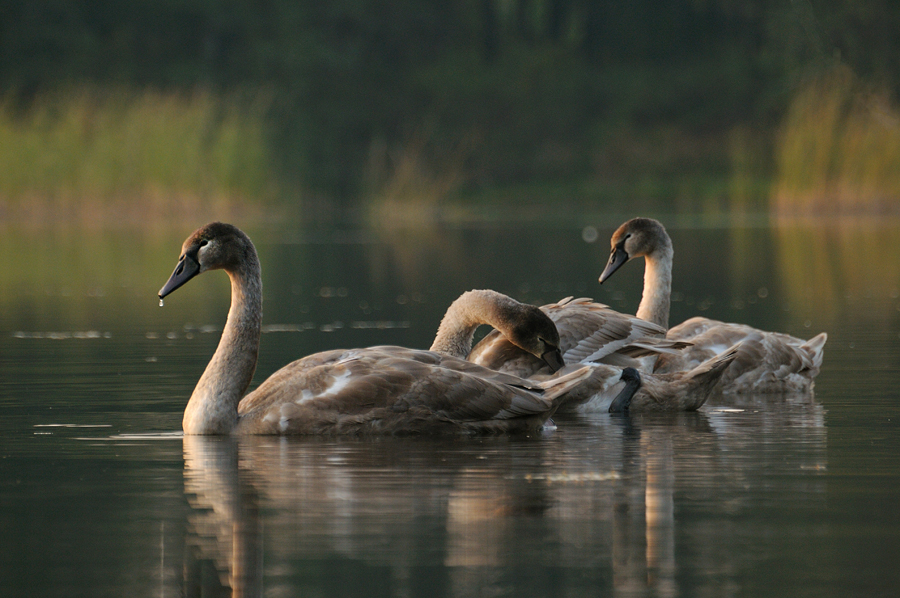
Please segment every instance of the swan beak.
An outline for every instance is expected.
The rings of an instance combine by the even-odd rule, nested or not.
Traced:
[[[548,351],[541,355],[542,360],[549,366],[552,372],[556,372],[566,365],[565,364],[561,352],[559,348],[555,348],[555,349]]]
[[[198,262],[189,255],[184,255],[179,262],[170,278],[160,290],[159,294],[160,300],[178,288],[195,276],[200,273],[200,266]]]
[[[614,399],[609,407],[609,413],[628,413],[634,395],[641,386],[641,379],[638,370],[632,367],[626,367],[621,374],[621,380],[626,382],[626,385]]]
[[[604,270],[599,279],[601,284],[607,279],[629,259],[627,252],[622,247],[616,246],[613,251]]]

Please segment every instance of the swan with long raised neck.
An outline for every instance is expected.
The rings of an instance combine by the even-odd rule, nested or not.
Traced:
[[[721,379],[720,385],[722,392],[793,392],[810,390],[821,366],[827,334],[823,332],[808,341],[785,334],[762,331],[743,324],[727,323],[697,316],[667,331],[666,338],[673,341],[686,341],[692,345],[679,354],[659,355],[652,371],[659,373],[687,371],[730,346],[740,343],[741,350]],[[671,239],[660,221],[647,218],[634,218],[621,225],[612,235],[610,258],[600,278],[601,284],[629,260],[643,257],[645,262],[644,287],[636,316],[662,327],[668,327],[671,296],[673,249]]]
[[[300,359],[275,372],[251,393],[245,396],[256,368],[261,329],[262,307],[261,271],[257,253],[249,237],[232,225],[214,222],[197,230],[185,241],[177,267],[158,295],[163,298],[202,272],[222,268],[231,279],[231,305],[219,345],[196,386],[184,411],[183,426],[185,434],[364,434],[464,432],[512,432],[539,429],[558,407],[559,398],[589,374],[586,368],[537,383],[484,368],[453,356],[436,352],[388,346],[322,352]]]

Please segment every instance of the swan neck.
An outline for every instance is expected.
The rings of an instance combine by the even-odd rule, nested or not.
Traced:
[[[226,270],[231,280],[231,305],[218,347],[195,388],[185,410],[183,424],[184,434],[226,434],[231,432],[238,423],[237,406],[249,386],[256,368],[261,330],[262,310],[262,286],[259,263],[255,251],[251,251],[243,263],[233,270]]]
[[[642,299],[636,314],[638,318],[651,322],[668,329],[670,306],[672,275],[673,251],[670,245],[664,246],[645,256],[645,264],[644,283]]]
[[[506,314],[520,304],[509,297],[490,290],[473,290],[465,293],[453,302],[443,317],[436,336],[430,350],[465,359],[471,350],[476,329],[483,324],[488,324],[503,332],[505,328]]]

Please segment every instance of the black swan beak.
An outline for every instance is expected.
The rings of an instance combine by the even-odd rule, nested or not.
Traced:
[[[160,300],[187,282],[196,275],[200,273],[200,266],[198,262],[189,255],[183,255],[173,273],[163,287],[160,289],[159,294]]]
[[[561,352],[559,348],[555,348],[555,349],[545,352],[541,357],[544,362],[549,366],[552,372],[556,372],[566,365],[565,364]]]
[[[599,279],[601,284],[606,280],[629,259],[628,253],[622,248],[624,247],[616,246],[612,253],[604,270]]]

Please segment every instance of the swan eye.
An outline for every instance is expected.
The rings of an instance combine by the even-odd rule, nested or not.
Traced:
[[[208,246],[208,241],[204,239],[199,243],[199,247],[205,247],[207,244]]]

